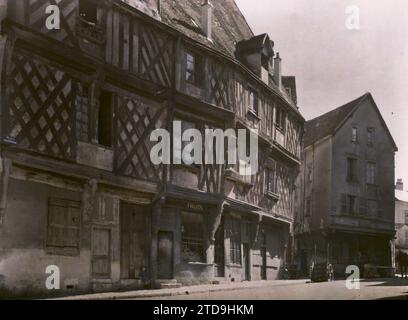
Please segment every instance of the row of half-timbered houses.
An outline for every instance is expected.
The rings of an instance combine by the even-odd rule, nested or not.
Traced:
[[[282,76],[281,60],[267,34],[255,36],[233,0],[210,2],[199,0],[162,1],[22,0],[18,1],[1,1],[1,52],[0,239],[0,288],[3,292],[23,294],[52,293],[46,288],[47,266],[58,266],[60,273],[60,291],[67,292],[137,288],[149,282],[154,286],[278,278],[283,267],[290,259],[295,180],[298,174],[304,121],[297,107],[295,78]],[[259,171],[253,176],[241,176],[237,167],[224,165],[154,165],[150,159],[152,131],[159,128],[171,130],[175,120],[181,121],[183,130],[193,128],[203,131],[210,128],[259,129]],[[61,14],[60,29],[50,30],[46,28],[47,6],[57,4]]]

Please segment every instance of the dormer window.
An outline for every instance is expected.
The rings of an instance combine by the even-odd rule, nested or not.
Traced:
[[[269,58],[267,55],[263,54],[261,56],[261,64],[264,69],[268,71],[269,71],[270,56]]]
[[[204,60],[201,56],[190,53],[186,53],[186,70],[185,77],[186,81],[195,85],[199,86],[203,84],[204,72]]]
[[[95,3],[93,1],[89,0],[80,0],[79,3],[79,16],[84,20],[89,23],[94,24],[96,25],[98,21],[97,20],[97,7]]]

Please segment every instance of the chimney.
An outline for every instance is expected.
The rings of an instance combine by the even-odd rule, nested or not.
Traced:
[[[282,85],[282,60],[279,55],[279,53],[278,52],[276,56],[274,59],[274,71],[273,78],[276,84],[280,89]]]
[[[213,10],[213,6],[210,1],[211,0],[205,0],[202,6],[202,21],[201,21],[204,34],[207,38],[208,40],[212,41],[212,22]]]
[[[402,179],[398,179],[396,185],[396,190],[404,191],[404,184]]]

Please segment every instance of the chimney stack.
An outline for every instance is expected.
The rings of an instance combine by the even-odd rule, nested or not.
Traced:
[[[404,191],[404,184],[402,179],[398,179],[396,185],[396,190]]]
[[[212,26],[213,10],[213,6],[210,1],[211,0],[205,0],[202,6],[202,22],[201,20],[202,25],[202,29],[204,33],[208,40],[212,41]]]
[[[277,86],[280,88],[282,87],[282,60],[279,55],[279,53],[278,52],[276,56],[274,59],[274,69],[273,78]]]

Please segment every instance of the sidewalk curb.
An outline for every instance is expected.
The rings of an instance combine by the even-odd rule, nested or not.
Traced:
[[[269,287],[286,286],[307,283],[307,280],[300,280],[273,281],[244,285],[240,284],[216,285],[197,286],[189,287],[183,287],[175,289],[166,289],[147,291],[138,291],[110,293],[100,293],[74,296],[57,298],[51,300],[92,300],[96,301],[101,300],[118,300],[152,298],[170,297],[179,296],[187,296],[191,294],[209,293],[214,292],[243,290],[260,288],[265,287]]]

